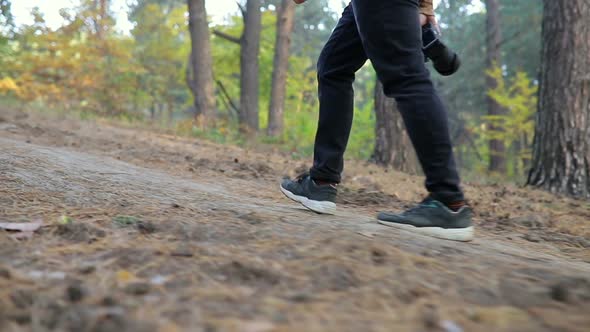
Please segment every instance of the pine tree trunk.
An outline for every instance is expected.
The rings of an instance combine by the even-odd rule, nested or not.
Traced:
[[[586,0],[544,0],[544,9],[542,39],[542,52],[539,109],[536,120],[535,138],[533,146],[533,158],[532,167],[527,184],[540,187],[555,193],[560,193],[578,197],[590,198],[590,26],[587,21],[590,16],[590,2]]]
[[[391,166],[395,169],[401,171],[414,174],[418,173],[420,169],[413,147],[405,129],[402,118],[397,109],[395,99],[386,97],[383,91],[383,86],[378,80],[375,87],[375,112],[376,116],[375,139],[375,146],[372,159],[378,164],[385,166]]]
[[[191,37],[190,76],[186,78],[194,98],[195,116],[198,124],[204,127],[213,117],[215,106],[214,83],[213,79],[211,51],[209,30],[204,0],[188,0],[189,20],[189,28]]]
[[[248,0],[244,14],[244,33],[241,40],[241,92],[239,122],[241,130],[249,134],[255,134],[259,128],[258,104],[259,98],[259,60],[261,25],[261,4],[260,0]]]
[[[501,52],[500,48],[502,37],[500,23],[500,17],[499,0],[485,0],[486,10],[486,34],[487,46],[486,67],[491,68],[496,65],[501,66]],[[491,139],[489,143],[490,156],[489,171],[504,174],[506,173],[506,148],[501,140]],[[503,114],[503,109],[493,99],[488,96],[487,99],[488,111],[488,115],[499,115]],[[486,77],[486,86],[488,92],[496,87],[496,81],[490,77]],[[494,126],[489,126],[491,131],[500,131],[503,129]]]
[[[277,14],[277,30],[275,46],[274,65],[272,77],[271,97],[269,111],[269,121],[267,135],[277,137],[281,136],[283,131],[283,114],[285,103],[286,85],[289,60],[289,50],[291,42],[291,35],[294,27],[295,3],[291,0],[283,0],[279,8]]]

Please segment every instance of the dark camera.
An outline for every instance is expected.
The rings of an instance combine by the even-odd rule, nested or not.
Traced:
[[[432,25],[429,23],[422,27],[423,45],[423,52],[427,59],[429,59],[433,62],[433,66],[437,72],[444,76],[450,76],[459,70],[461,64],[459,56],[441,41],[438,34]]]

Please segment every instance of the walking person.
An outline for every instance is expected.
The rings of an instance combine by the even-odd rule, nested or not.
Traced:
[[[353,85],[355,73],[370,59],[383,86],[385,95],[395,98],[414,148],[426,177],[425,186],[429,194],[421,203],[402,213],[378,213],[379,224],[402,228],[445,239],[460,241],[473,240],[472,210],[466,203],[460,184],[460,179],[455,163],[445,107],[436,92],[425,64],[422,49],[421,25],[428,22],[435,23],[432,0],[353,0],[345,9],[337,25],[323,49],[318,62],[319,102],[319,121],[315,141],[313,166],[310,171],[294,180],[284,180],[281,184],[281,190],[285,195],[317,213],[334,214],[336,210],[335,200],[343,169],[343,158],[351,130],[353,115]],[[307,0],[293,0],[298,4]]]

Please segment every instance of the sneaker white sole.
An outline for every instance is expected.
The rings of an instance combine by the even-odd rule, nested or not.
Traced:
[[[474,227],[448,229],[437,227],[417,227],[410,225],[378,220],[379,223],[386,226],[402,229],[412,232],[430,236],[437,238],[454,241],[467,242],[474,240]]]
[[[317,213],[323,214],[334,215],[336,212],[336,204],[332,202],[326,201],[317,201],[311,200],[306,197],[296,195],[280,186],[281,192],[286,196],[292,200],[298,202],[308,209]]]

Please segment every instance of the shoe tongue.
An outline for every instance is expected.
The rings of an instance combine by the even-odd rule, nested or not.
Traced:
[[[425,197],[427,198],[424,198],[420,204],[423,204],[427,205],[435,201],[436,200],[429,196]]]
[[[433,208],[439,206],[440,203],[436,200],[430,197],[427,197],[419,204],[420,206]],[[437,204],[438,202],[439,204]]]

